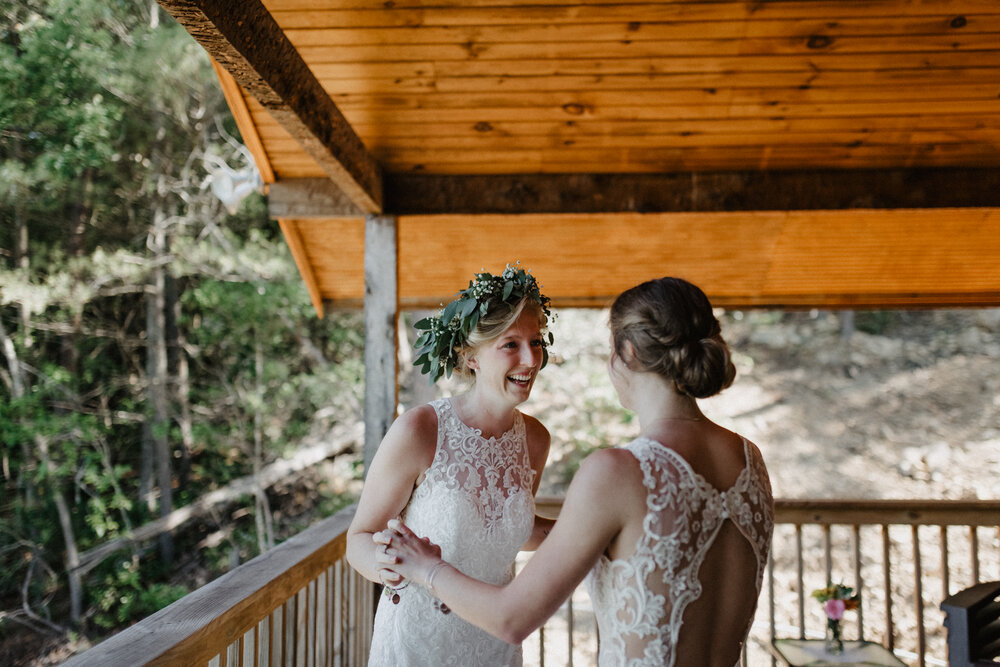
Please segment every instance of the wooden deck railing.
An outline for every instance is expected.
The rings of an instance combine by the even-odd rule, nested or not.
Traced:
[[[754,667],[775,664],[767,648],[774,637],[821,637],[825,624],[818,604],[809,598],[810,591],[833,579],[857,587],[863,595],[861,608],[845,620],[845,638],[865,638],[884,643],[909,665],[947,665],[946,638],[939,603],[948,595],[984,579],[1000,579],[1000,501],[783,501],[778,501],[774,546],[744,664]],[[213,665],[231,667],[362,665],[366,664],[373,614],[374,586],[356,574],[343,559],[347,528],[353,515],[352,507],[316,525],[66,663],[72,667],[83,665]],[[597,641],[590,603],[581,587],[550,621],[525,642],[525,665],[595,665]],[[560,500],[539,501],[540,511],[557,514]]]
[[[1000,579],[1000,501],[868,500],[778,500],[772,554],[754,624],[743,662],[751,667],[776,664],[768,648],[775,637],[822,638],[826,620],[810,593],[830,580],[856,587],[863,594],[860,610],[845,615],[844,630],[846,639],[863,638],[884,644],[909,665],[947,665],[946,634],[939,605],[945,597],[980,581]],[[593,616],[586,596],[578,593],[525,645],[525,665],[594,665],[597,645]],[[558,512],[559,499],[539,501],[540,511],[550,515]]]
[[[367,664],[374,605],[374,586],[354,572],[343,559],[347,530],[354,513],[353,506],[322,521],[64,664],[71,666],[120,667],[159,665],[231,667],[278,666],[315,667],[332,665],[362,667]]]

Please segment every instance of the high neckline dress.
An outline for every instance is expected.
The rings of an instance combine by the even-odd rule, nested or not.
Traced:
[[[415,533],[441,546],[443,559],[471,577],[493,584],[506,584],[513,576],[514,559],[530,536],[534,525],[533,470],[529,459],[523,415],[516,411],[512,428],[498,437],[486,437],[459,419],[449,398],[432,401],[438,420],[437,446],[433,461],[403,512],[402,519]],[[521,666],[521,646],[508,644],[451,613],[445,614],[436,607],[434,598],[422,587],[413,583],[399,591],[399,605],[381,595],[376,613],[369,667],[424,666],[488,667]]]

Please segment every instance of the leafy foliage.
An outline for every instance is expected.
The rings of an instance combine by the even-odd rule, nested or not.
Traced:
[[[265,504],[247,497],[246,508],[225,508],[178,535],[180,560],[166,561],[152,543],[123,549],[79,575],[72,573],[71,560],[153,519],[159,493],[143,486],[154,466],[144,442],[164,438],[169,448],[173,502],[181,506],[296,449],[304,438],[317,438],[337,420],[357,418],[361,399],[360,318],[345,314],[318,321],[278,230],[267,218],[263,197],[254,194],[232,214],[211,194],[212,164],[252,170],[202,48],[153,4],[94,0],[16,0],[0,10],[0,470],[3,491],[0,514],[0,640],[24,631],[98,633],[136,621],[182,595],[191,585],[257,553],[265,545],[252,521],[262,513],[284,515],[274,491]],[[153,314],[162,320],[167,376],[152,377]],[[349,500],[325,492],[312,494],[318,511],[333,511]],[[166,419],[153,420],[152,386],[165,386]]]

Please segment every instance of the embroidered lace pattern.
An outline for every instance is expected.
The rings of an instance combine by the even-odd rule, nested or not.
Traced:
[[[511,429],[497,438],[487,438],[458,418],[449,398],[432,401],[439,422],[436,454],[422,481],[415,490],[401,518],[417,533],[441,546],[443,558],[468,575],[490,583],[501,584],[512,579],[514,558],[531,535],[534,520],[533,471],[529,459],[523,416],[517,412]],[[369,666],[443,665],[495,667],[522,664],[520,646],[507,644],[451,613],[446,615],[434,607],[434,599],[421,586],[411,585],[400,591],[400,602],[395,606],[383,595],[377,609]]]
[[[639,461],[647,491],[647,513],[644,520],[644,532],[632,557],[612,561],[603,556],[588,576],[588,588],[596,610],[601,640],[599,663],[602,667],[621,665],[629,667],[672,667],[675,663],[675,650],[686,607],[700,597],[703,589],[698,577],[701,565],[725,521],[731,520],[751,546],[757,561],[756,589],[759,594],[773,531],[773,504],[769,480],[760,453],[753,444],[743,440],[746,465],[731,488],[720,492],[694,471],[684,459],[674,451],[649,438],[637,438],[626,447]]]

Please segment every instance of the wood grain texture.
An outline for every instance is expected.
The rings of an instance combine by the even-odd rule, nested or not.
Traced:
[[[864,308],[966,305],[1000,305],[1000,274],[994,267],[1000,252],[1000,208],[857,210],[775,211],[585,215],[399,216],[399,302],[403,308],[435,307],[447,301],[479,268],[498,269],[514,259],[531,268],[557,306],[603,307],[621,291],[644,280],[675,274],[701,286],[717,306]],[[329,302],[355,306],[364,293],[351,287],[351,273],[338,262],[319,263],[317,274],[321,295]],[[303,242],[321,247],[356,220],[302,220]]]
[[[381,173],[379,167],[292,45],[259,0],[248,0],[241,3],[239,12],[233,12],[229,3],[219,0],[160,0],[160,4],[182,25],[235,80],[268,109],[283,127],[298,140],[308,155],[366,212],[379,212],[381,204]]]
[[[668,268],[692,272],[728,304],[851,307],[995,304],[997,286],[981,279],[1000,256],[994,242],[996,176],[1000,169],[1000,7],[994,0],[744,1],[504,0],[264,0],[267,16],[244,14],[244,34],[260,35],[271,20],[371,156],[385,170],[382,212],[400,217],[400,303],[434,305],[483,264],[530,256],[553,274],[555,295],[567,304],[599,305],[615,290],[587,285],[588,278],[553,258],[558,255],[602,267],[618,287]],[[295,224],[320,304],[356,307],[363,299],[362,223],[352,207],[318,188],[291,195],[278,187],[274,214]],[[329,171],[265,96],[251,91],[238,121],[257,134],[276,182],[330,177]],[[966,169],[974,191],[941,180],[911,186],[900,172]],[[454,273],[420,286],[407,283],[419,257],[454,266]],[[761,174],[742,191],[721,184],[732,173]],[[619,189],[585,188],[610,174],[626,179]],[[656,180],[683,184],[654,195]],[[464,177],[482,187],[478,196],[459,184]],[[529,231],[541,240],[527,248],[520,243]],[[740,277],[729,268],[734,260],[746,267]],[[900,215],[916,226],[904,233]],[[280,72],[281,59],[263,67]]]
[[[364,357],[365,379],[365,421],[364,470],[368,470],[379,445],[396,416],[398,400],[398,256],[398,233],[397,218],[390,216],[368,216],[365,222],[364,259],[365,290],[364,297],[365,334]]]

